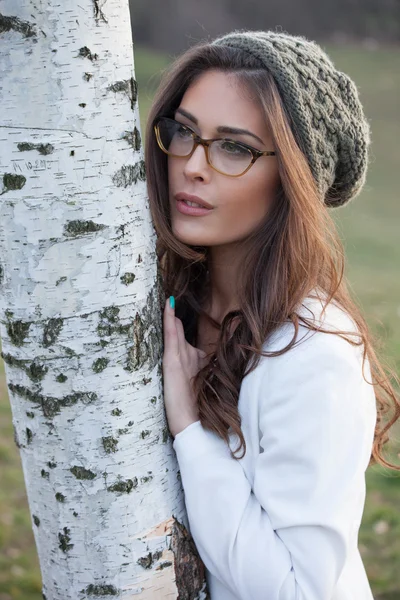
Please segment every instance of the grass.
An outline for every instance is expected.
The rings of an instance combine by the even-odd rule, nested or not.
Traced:
[[[3,362],[0,361],[0,516],[0,600],[42,600],[40,570],[34,540],[23,477],[20,456],[13,438],[13,429],[11,419],[11,412],[6,389]]]
[[[348,264],[347,274],[354,294],[363,310],[371,329],[382,338],[382,355],[389,357],[389,362],[400,374],[400,248],[399,239],[400,205],[398,187],[398,167],[400,163],[400,122],[398,118],[398,100],[400,92],[399,50],[368,50],[356,48],[336,48],[326,47],[338,68],[348,73],[355,79],[368,117],[371,123],[373,144],[370,168],[366,187],[360,196],[334,214],[341,235],[344,241]],[[41,600],[41,580],[25,490],[19,453],[14,443],[10,408],[5,385],[3,365],[0,365],[0,600]],[[381,600],[400,599],[400,522],[399,502],[400,494],[400,475],[376,465],[367,470],[367,497],[359,538],[359,546],[374,595]],[[158,84],[160,71],[168,64],[170,57],[135,46],[135,64],[139,90],[141,129],[143,134],[152,96]],[[385,454],[391,462],[400,463],[396,454],[400,446],[400,425],[392,432],[393,442],[385,447]]]

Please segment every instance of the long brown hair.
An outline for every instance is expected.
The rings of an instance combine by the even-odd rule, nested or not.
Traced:
[[[356,324],[359,332],[357,341],[345,331],[336,332],[354,345],[363,345],[363,374],[365,359],[369,361],[377,408],[377,419],[370,464],[377,463],[400,471],[382,456],[381,449],[389,439],[387,432],[400,416],[400,404],[390,380],[398,381],[396,375],[381,363],[373,348],[379,342],[373,338],[359,308],[349,295],[344,275],[344,252],[333,221],[326,205],[322,202],[294,125],[282,102],[279,91],[271,74],[251,55],[239,49],[199,42],[176,59],[164,73],[150,109],[145,132],[145,160],[150,208],[157,235],[157,253],[165,298],[173,294],[176,298],[176,316],[182,320],[187,341],[196,347],[198,318],[200,314],[220,330],[216,352],[193,380],[202,425],[217,434],[228,443],[230,432],[237,434],[241,443],[235,452],[243,449],[242,458],[247,450],[241,427],[238,400],[242,379],[258,365],[261,356],[275,356],[286,352],[295,344],[300,321],[309,328],[323,331],[296,313],[303,299],[314,289],[322,290],[326,299],[324,310],[331,300],[339,303]],[[207,247],[186,245],[172,234],[169,200],[167,155],[158,148],[153,129],[155,119],[160,115],[172,117],[186,90],[200,75],[210,69],[234,75],[239,86],[253,94],[259,101],[270,129],[277,156],[280,180],[276,201],[264,222],[246,239],[246,252],[239,272],[241,277],[238,293],[240,309],[228,313],[220,324],[208,315],[204,308],[209,292],[208,257]],[[263,344],[280,325],[289,319],[296,329],[292,341],[279,352],[268,353],[262,350]],[[392,419],[383,426],[382,418],[392,404],[394,408]],[[329,201],[333,207],[336,199],[331,190]]]

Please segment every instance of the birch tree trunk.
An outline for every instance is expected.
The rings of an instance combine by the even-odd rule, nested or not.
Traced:
[[[179,472],[166,421],[162,393],[162,306],[155,248],[156,241],[147,200],[128,0],[2,0],[0,13],[0,332],[16,441],[20,452],[43,581],[43,599],[52,600],[115,598],[142,600],[167,598],[194,599],[207,598],[204,569],[189,533]]]

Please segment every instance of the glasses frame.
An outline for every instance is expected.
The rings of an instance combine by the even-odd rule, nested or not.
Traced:
[[[211,138],[205,139],[195,133],[190,127],[175,120],[169,117],[161,116],[154,121],[154,129],[158,145],[163,152],[170,156],[178,158],[190,158],[198,146],[201,145],[205,148],[206,159],[209,166],[219,173],[231,177],[239,177],[243,175],[253,166],[257,159],[263,156],[276,156],[276,151],[261,151],[245,143],[229,138]],[[211,162],[209,156],[209,147],[213,141],[221,141],[219,140],[227,141],[243,147],[250,151],[252,155],[252,159],[248,167],[241,173],[237,175],[233,175],[225,173],[216,168]],[[168,120],[180,125],[189,131],[192,135],[194,142],[192,151],[186,156],[175,155],[166,150],[162,143],[159,128],[159,123],[163,120]]]

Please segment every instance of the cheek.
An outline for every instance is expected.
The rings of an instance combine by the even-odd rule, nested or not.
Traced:
[[[168,174],[169,186],[172,187],[173,182],[181,180],[183,177],[183,168],[184,164],[182,158],[181,160],[177,159],[171,159],[169,156],[167,159],[167,170]]]
[[[280,180],[278,170],[266,173],[261,170],[259,173],[255,172],[252,178],[244,179],[232,187],[231,193],[225,196],[223,211],[227,210],[230,216],[234,217],[238,225],[247,226],[256,224],[263,220],[268,213],[276,196],[278,185]]]

